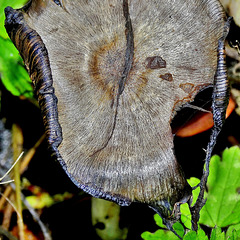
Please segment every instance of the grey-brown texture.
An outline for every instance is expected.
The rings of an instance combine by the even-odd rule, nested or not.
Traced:
[[[165,217],[170,216],[176,202],[187,201],[191,193],[190,189],[176,160],[174,153],[173,138],[170,126],[171,121],[176,112],[183,104],[193,100],[196,94],[205,87],[213,84],[217,63],[217,53],[218,41],[223,34],[224,18],[222,8],[217,0],[181,0],[177,1],[167,0],[156,1],[144,0],[104,0],[100,1],[70,0],[59,1],[43,0],[32,0],[24,10],[16,11],[9,8],[5,11],[7,16],[6,27],[10,36],[22,55],[36,89],[40,103],[49,140],[64,168],[75,184],[94,196],[113,200],[122,205],[127,205],[134,201],[144,202],[154,207]],[[58,100],[58,112],[56,106],[55,94]]]

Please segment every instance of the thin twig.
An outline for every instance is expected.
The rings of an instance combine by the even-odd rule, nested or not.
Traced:
[[[11,194],[10,198],[7,198],[7,201],[11,204],[7,204],[5,208],[4,209],[3,215],[2,226],[4,229],[8,230],[10,225],[11,218],[13,211],[14,207],[15,208],[13,204],[14,198],[13,194]]]
[[[21,153],[17,159],[9,169],[0,179],[0,184],[4,184],[12,182],[14,180],[4,181],[6,182],[1,182],[10,172],[18,162],[21,158],[24,152],[21,152]]]
[[[4,193],[0,195],[2,195],[2,196],[0,200],[0,210],[2,210],[7,198],[8,198],[12,191],[12,189],[10,185],[8,185],[4,191]]]
[[[45,134],[43,134],[33,147],[27,151],[25,155],[24,155],[20,165],[20,173],[22,174],[25,170],[29,164],[29,163],[36,152],[37,148],[38,148],[45,138]],[[49,231],[44,224],[40,219],[39,215],[36,212],[29,204],[25,198],[23,194],[22,196],[22,200],[24,204],[27,208],[33,217],[33,218],[39,225],[44,236],[44,239],[46,240],[50,240],[52,239],[49,233]],[[11,185],[13,184],[7,186],[3,194],[2,195],[1,193],[2,197],[0,200],[0,211],[3,207],[5,202],[8,201],[8,197],[11,193],[12,189],[15,189],[15,185]],[[22,156],[19,156],[19,160],[21,157]]]
[[[39,214],[33,209],[25,198],[23,194],[22,197],[22,199],[29,212],[30,212],[33,218],[38,224],[40,227],[43,234],[45,240],[52,240],[51,236],[48,229],[47,228],[44,224],[40,219]]]
[[[38,214],[30,205],[25,198],[23,194],[22,196],[22,200],[24,204],[27,208],[31,214],[33,218],[38,224],[40,227],[43,234],[45,240],[50,240],[52,239],[50,235],[49,231],[41,220]],[[33,147],[27,151],[23,158],[21,162],[20,168],[20,172],[21,174],[24,172],[32,158],[36,152],[37,148],[38,148],[45,138],[45,134],[43,134]],[[7,186],[3,194],[2,195],[1,193],[2,197],[0,200],[0,209],[2,209],[5,202],[6,200],[7,202],[8,197],[13,189],[15,190],[15,185],[13,184]]]
[[[188,103],[183,107],[186,107],[197,110],[199,111],[208,113],[212,113],[212,112],[201,107],[193,105],[193,104]]]
[[[45,138],[45,134],[43,134],[33,147],[27,151],[23,158],[21,162],[20,169],[20,174],[22,174],[25,170],[29,164],[29,163],[36,152],[37,148],[38,148]],[[7,186],[3,194],[4,197],[0,199],[0,210],[2,209],[6,200],[6,199],[10,194],[12,190],[11,185]]]
[[[14,170],[14,177],[16,189],[15,188],[16,198],[16,206],[18,214],[17,221],[18,228],[19,234],[19,238],[20,240],[24,240],[25,239],[24,234],[24,225],[22,215],[22,209],[21,192],[21,188],[20,171],[20,167],[19,162],[15,165]],[[13,124],[12,128],[13,146],[13,158],[16,160],[22,151],[23,145],[23,137],[21,129],[18,125],[14,124]]]
[[[45,134],[44,133],[32,148],[28,150],[22,161],[21,162],[20,171],[21,175],[26,169],[29,164],[29,163],[33,157],[36,152],[37,148],[38,148],[45,138]]]
[[[19,240],[11,234],[11,233],[6,230],[1,226],[0,227],[0,234],[5,236],[10,240]]]
[[[6,198],[6,200],[9,204],[7,205],[10,205],[14,210],[17,214],[18,216],[19,214],[19,213],[16,208],[14,204],[13,203],[13,193],[12,195],[11,193],[10,198]],[[3,198],[4,197],[3,194],[0,193],[0,196],[1,194]]]
[[[38,213],[34,210],[26,199],[24,195],[22,193],[21,196],[23,202],[25,206],[31,214],[34,220],[38,223],[43,234],[45,240],[52,240],[51,236],[50,235],[49,231],[42,221],[41,220]],[[15,190],[15,186],[12,182],[11,186],[13,190]]]

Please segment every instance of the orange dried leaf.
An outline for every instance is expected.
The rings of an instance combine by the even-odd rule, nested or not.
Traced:
[[[179,128],[177,132],[176,133],[177,136],[182,137],[189,137],[198,134],[207,130],[213,127],[213,117],[212,113],[199,112],[199,113],[194,116],[187,124]],[[228,106],[226,112],[226,118],[228,117],[235,108],[236,103],[234,101],[232,97],[230,97]]]
[[[24,225],[24,234],[25,240],[39,240],[39,238],[33,234],[33,232],[28,229],[26,225]],[[12,232],[13,236],[18,237],[18,229],[17,225],[13,228]]]

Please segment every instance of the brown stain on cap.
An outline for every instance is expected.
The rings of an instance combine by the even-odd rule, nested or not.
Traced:
[[[173,77],[171,73],[167,73],[163,75],[158,76],[164,80],[169,81],[169,82],[173,81]]]
[[[179,87],[185,92],[189,94],[192,93],[192,92],[194,88],[194,84],[190,83],[186,83],[184,84],[180,84]]]
[[[104,92],[106,97],[111,100],[114,98],[115,93],[118,82],[121,77],[124,64],[124,55],[122,50],[117,47],[116,48],[118,39],[116,36],[112,41],[102,45],[94,51],[90,59],[89,64],[89,72],[92,77],[93,82]]]
[[[158,56],[154,56],[150,57],[147,57],[145,61],[145,64],[146,68],[155,69],[166,68],[166,62],[162,57]]]

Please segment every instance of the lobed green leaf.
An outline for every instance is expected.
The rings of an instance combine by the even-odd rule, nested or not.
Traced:
[[[223,152],[222,161],[219,156],[213,156],[210,163],[210,172],[207,185],[208,189],[207,201],[205,205],[200,213],[200,224],[203,224],[213,228],[214,226],[221,227],[227,227],[227,226],[240,223],[240,196],[239,192],[240,188],[240,149],[237,147],[233,147],[229,149],[227,149]]]

